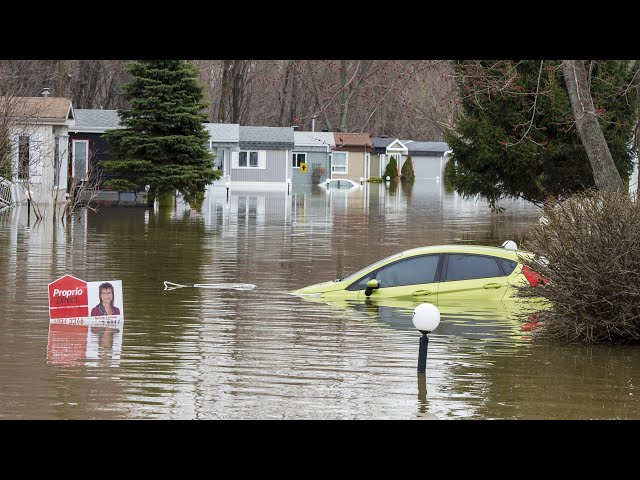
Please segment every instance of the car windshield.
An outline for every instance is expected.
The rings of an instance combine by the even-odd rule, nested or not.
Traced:
[[[357,279],[365,273],[372,270],[393,259],[402,257],[403,253],[404,252],[400,252],[392,255],[380,260],[379,261],[364,268],[348,276],[340,278],[336,281],[349,281]]]

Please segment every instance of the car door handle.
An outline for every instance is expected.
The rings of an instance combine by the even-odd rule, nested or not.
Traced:
[[[488,283],[483,286],[484,289],[494,289],[501,288],[503,285],[499,283]]]
[[[431,291],[427,290],[417,290],[412,293],[412,296],[425,296],[431,294]]]

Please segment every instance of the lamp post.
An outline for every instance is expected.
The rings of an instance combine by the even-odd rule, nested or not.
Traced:
[[[364,179],[363,177],[360,177],[360,185],[363,185]]]
[[[231,185],[230,181],[228,181],[225,183],[226,191],[226,199],[228,202],[229,198],[229,190]]]
[[[424,303],[419,305],[414,309],[413,320],[414,326],[422,333],[422,337],[420,339],[418,365],[417,370],[420,373],[424,373],[426,369],[427,351],[429,340],[427,334],[434,330],[439,325],[440,319],[440,313],[437,307],[429,303]]]
[[[287,186],[287,195],[291,194],[290,193],[290,189],[292,181],[291,178],[287,178],[286,180]]]

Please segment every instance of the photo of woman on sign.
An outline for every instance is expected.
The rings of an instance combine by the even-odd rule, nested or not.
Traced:
[[[112,284],[108,282],[106,282],[99,285],[99,293],[100,303],[91,310],[90,316],[120,315],[120,311],[118,307],[115,307],[113,303],[114,297],[114,288]]]

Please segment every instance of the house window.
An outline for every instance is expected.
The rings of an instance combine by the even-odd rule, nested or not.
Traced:
[[[30,162],[29,150],[30,144],[30,136],[19,136],[18,161],[18,180],[29,180]]]
[[[240,151],[239,154],[239,162],[238,164],[240,168],[258,168],[258,151]]]
[[[344,174],[348,174],[348,156],[347,152],[334,152],[332,155],[332,173]]]
[[[89,140],[73,140],[73,172],[72,176],[78,179],[83,180],[87,180],[89,147]]]
[[[306,153],[293,153],[293,162],[292,164],[293,168],[300,168],[300,164],[302,163],[306,163]]]

